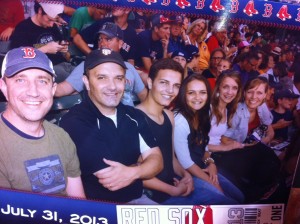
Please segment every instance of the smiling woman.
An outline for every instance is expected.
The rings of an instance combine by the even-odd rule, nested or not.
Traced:
[[[244,198],[239,189],[223,176],[217,172],[216,166],[207,149],[207,145],[209,140],[208,134],[211,126],[209,117],[210,109],[210,103],[211,93],[209,84],[205,77],[194,74],[187,77],[182,83],[176,104],[175,111],[174,145],[176,155],[180,163],[194,178],[194,184],[201,188],[203,192],[201,196],[202,204],[233,204],[242,203]]]
[[[248,81],[245,86],[244,91],[243,102],[238,104],[236,111],[231,120],[230,126],[223,134],[221,140],[223,147],[210,146],[210,150],[215,152],[212,156],[215,160],[220,172],[233,181],[237,185],[238,185],[245,195],[247,203],[255,202],[261,199],[265,193],[269,191],[271,187],[277,184],[280,164],[279,160],[273,151],[266,145],[272,140],[274,133],[271,125],[272,121],[272,116],[264,101],[268,87],[267,81],[264,77],[260,77]],[[263,126],[267,130],[262,134],[256,132],[261,132]],[[219,99],[221,100],[221,90]]]

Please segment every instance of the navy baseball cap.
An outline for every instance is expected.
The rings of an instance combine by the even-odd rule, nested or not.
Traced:
[[[199,51],[198,47],[197,47],[194,45],[187,45],[185,46],[186,56],[187,62],[190,62],[193,58],[195,56],[199,56]]]
[[[254,40],[258,38],[264,36],[259,32],[255,32],[253,36],[253,40]]]
[[[173,58],[177,56],[179,56],[183,57],[187,59],[187,56],[185,52],[184,51],[180,51],[176,50],[178,51],[174,51],[171,56],[171,58]]]
[[[127,69],[127,68],[121,55],[120,54],[120,53],[110,50],[112,49],[106,48],[100,48],[100,49],[92,51],[90,54],[88,54],[84,63],[84,70],[86,73],[88,69],[89,70],[92,69],[98,65],[103,63],[110,62],[115,63],[119,65],[125,69]]]
[[[122,40],[123,40],[124,37],[123,32],[120,28],[119,26],[114,23],[110,22],[105,22],[107,23],[104,23],[100,30],[99,29],[98,33],[103,34],[109,37],[109,38],[113,38],[116,37]]]
[[[43,70],[47,72],[51,75],[55,77],[56,77],[55,71],[54,71],[52,63],[47,56],[47,55],[39,50],[32,47],[20,47],[11,50],[6,54],[3,61],[1,73],[3,78],[5,76],[9,78],[24,70],[34,68]]]
[[[275,81],[273,77],[269,76],[268,83],[271,88],[274,88],[278,90],[282,88],[282,84],[278,82]]]
[[[283,90],[276,91],[274,95],[274,100],[276,100],[284,98],[296,99],[299,98],[300,95],[296,94],[290,89],[281,89]]]

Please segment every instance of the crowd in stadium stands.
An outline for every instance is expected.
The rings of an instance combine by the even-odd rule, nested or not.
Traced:
[[[279,202],[286,204],[299,151],[300,114],[300,42],[296,32],[247,24],[191,18],[184,15],[166,15],[120,8],[104,9],[91,6],[83,6],[76,9],[62,4],[44,3],[16,0],[1,0],[0,5],[0,43],[1,65],[8,50],[21,47],[33,47],[46,54],[53,64],[57,85],[55,99],[80,93],[83,102],[64,116],[60,125],[70,136],[77,148],[83,185],[87,198],[109,201],[136,204],[229,204]],[[0,161],[0,174],[7,168]],[[105,96],[110,92],[116,94],[115,98]],[[1,102],[10,101],[2,95]],[[116,176],[116,181],[106,175]]]

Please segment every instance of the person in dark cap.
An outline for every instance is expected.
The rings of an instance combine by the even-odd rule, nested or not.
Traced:
[[[275,91],[274,97],[275,109],[271,110],[273,117],[273,119],[272,126],[275,132],[275,134],[274,139],[284,141],[288,140],[288,128],[292,123],[294,119],[293,112],[292,114],[293,106],[293,99],[298,99],[300,95],[294,93],[292,89],[286,89],[286,88],[281,90]]]
[[[168,17],[160,14],[156,14],[152,16],[151,23],[152,25],[151,30],[147,30],[143,31],[138,34],[136,43],[137,53],[135,59],[136,65],[143,71],[148,74],[151,66],[153,62],[159,59],[168,57],[167,50],[169,41],[171,24],[173,21]],[[147,82],[148,75],[142,77],[144,83],[148,83]]]
[[[261,47],[262,39],[262,34],[259,32],[255,32],[253,35],[251,44],[250,49],[253,50],[261,50],[262,46]]]
[[[174,51],[171,56],[171,58],[175,61],[176,61],[181,64],[182,67],[185,68],[187,63],[187,55],[185,51]]]
[[[171,57],[173,60],[178,62],[184,69],[184,74],[183,78],[186,78],[188,74],[187,73],[187,55],[185,51],[174,51],[171,56]]]
[[[132,107],[124,105],[120,102],[125,89],[125,74],[126,66],[123,59],[119,53],[115,52],[108,48],[102,48],[91,52],[87,57],[84,66],[84,75],[83,80],[87,90],[84,94],[82,103],[75,106],[62,118],[60,124],[69,134],[75,143],[81,167],[83,184],[87,198],[115,202],[137,204],[149,204],[154,203],[143,194],[143,189],[142,180],[151,178],[158,174],[162,168],[162,157],[159,149],[146,121],[136,113],[136,109]]]
[[[5,56],[2,68],[2,77],[0,81],[0,87],[7,100],[7,106],[4,112],[0,116],[0,186],[4,188],[10,188],[18,190],[85,198],[85,196],[80,176],[81,172],[75,146],[67,133],[63,130],[55,125],[43,119],[52,106],[56,84],[54,81],[56,77],[52,64],[46,55],[40,51],[31,47],[21,47],[10,50]]]
[[[135,101],[143,101],[147,94],[147,90],[140,77],[133,65],[128,62],[124,61],[127,68],[125,76],[126,78],[126,85],[124,94],[122,98],[122,104],[134,106],[134,102],[134,98],[139,98]],[[116,24],[109,22],[105,22],[99,31],[98,46],[98,48],[102,47],[106,47],[111,49],[114,51],[119,52],[124,42],[123,39],[123,32]],[[84,90],[84,84],[82,80],[83,75],[84,71],[84,61],[77,66],[66,80],[58,84],[55,96],[59,97],[74,94],[72,93],[78,92],[78,93]]]
[[[127,9],[121,8],[116,7],[112,9],[112,17],[100,19],[93,23],[93,24],[82,30],[74,36],[73,42],[83,54],[87,55],[93,50],[98,48],[98,37],[97,33],[106,22],[114,23],[122,30],[124,34],[123,43],[120,53],[124,59],[124,60],[129,62],[133,65],[135,63],[134,59],[135,55],[136,35],[135,29],[128,23],[128,16],[130,12],[130,9],[126,8]]]
[[[218,68],[218,66],[222,60],[226,58],[226,54],[224,50],[221,48],[215,48],[211,53],[210,61],[209,64],[209,68],[204,70],[202,74],[205,78],[206,77],[209,82],[211,89],[213,90],[215,86],[216,80],[216,79],[220,74],[221,73]]]
[[[185,46],[185,42],[183,40],[183,32],[185,32],[183,29],[183,16],[179,15],[175,16],[171,16],[170,18],[173,22],[171,24],[170,31],[170,35],[168,47],[168,55],[171,56],[173,52],[178,51],[183,51]]]
[[[197,47],[193,45],[186,45],[185,49],[186,53],[187,67],[187,74],[188,76],[194,73],[195,73],[195,69],[198,65],[199,57],[199,51]]]

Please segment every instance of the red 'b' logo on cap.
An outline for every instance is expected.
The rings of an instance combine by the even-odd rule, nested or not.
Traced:
[[[24,53],[24,54],[23,58],[27,58],[31,59],[35,58],[36,54],[35,49],[33,48],[26,47],[28,48],[22,48],[22,49]]]

